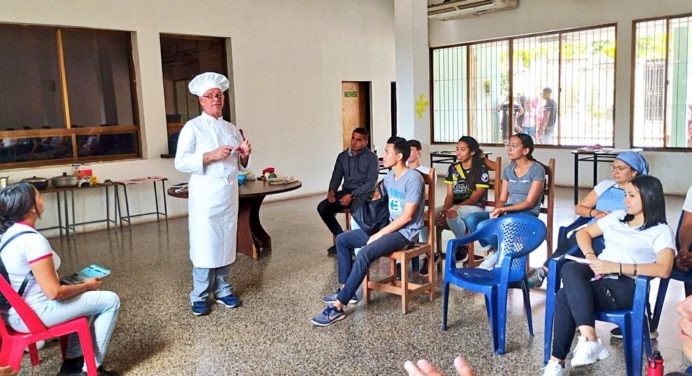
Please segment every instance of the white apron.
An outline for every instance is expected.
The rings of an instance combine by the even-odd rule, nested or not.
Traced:
[[[189,182],[189,219],[190,257],[194,266],[200,268],[216,268],[228,265],[234,262],[236,257],[236,245],[238,202],[238,185],[235,176],[225,179],[214,178],[201,175],[191,175]]]
[[[238,151],[234,150],[226,160],[214,162],[206,166],[203,165],[203,154],[213,150],[222,145],[230,145],[236,148],[242,141],[242,136],[234,125],[221,119],[215,119],[204,113],[198,117],[189,121],[180,133],[175,163],[177,169],[182,172],[190,173],[188,206],[189,214],[190,259],[196,268],[216,268],[226,266],[234,262],[236,257],[236,243],[238,204],[238,193],[237,176],[238,172],[247,170],[239,162]]]

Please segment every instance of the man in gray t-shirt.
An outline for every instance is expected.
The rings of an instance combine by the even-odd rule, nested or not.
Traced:
[[[384,179],[384,192],[387,196],[390,223],[372,235],[361,229],[345,232],[337,236],[336,241],[338,264],[338,279],[342,287],[334,293],[323,298],[322,302],[330,304],[323,312],[312,319],[313,325],[326,326],[345,318],[344,307],[349,303],[357,303],[356,291],[362,283],[371,263],[381,257],[386,256],[397,250],[409,248],[412,244],[412,239],[417,236],[423,226],[424,196],[424,180],[419,172],[406,166],[410,151],[409,144],[403,138],[393,137],[388,140],[383,157],[383,165],[392,169]],[[356,248],[360,248],[354,263],[352,256]]]
[[[421,173],[412,168],[408,168],[401,177],[397,179],[394,171],[390,171],[384,178],[384,188],[387,192],[390,223],[395,221],[398,217],[402,215],[404,208],[407,203],[417,205],[413,219],[397,230],[406,238],[411,241],[420,231],[423,226],[424,218],[423,220],[424,202],[423,189],[424,185]]]

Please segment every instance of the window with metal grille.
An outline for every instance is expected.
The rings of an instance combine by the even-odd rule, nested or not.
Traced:
[[[538,144],[553,145],[613,145],[614,109],[615,25],[578,29],[464,44],[458,46],[433,48],[431,65],[433,85],[433,115],[432,140],[436,143],[456,142],[461,135],[470,135],[485,144],[505,144],[511,135],[520,132],[530,134]]]
[[[692,73],[692,16],[684,15],[651,20],[635,21],[634,33],[635,47],[633,52],[634,56],[632,110],[632,146],[652,148],[692,148]]]

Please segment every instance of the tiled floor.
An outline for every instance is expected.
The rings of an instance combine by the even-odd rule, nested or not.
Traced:
[[[320,297],[336,288],[336,259],[325,256],[332,239],[316,213],[316,206],[321,197],[312,197],[266,204],[262,210],[262,222],[273,238],[274,249],[270,256],[254,261],[241,255],[231,269],[235,291],[243,298],[243,306],[232,311],[215,305],[210,316],[195,317],[191,314],[187,296],[191,287],[188,251],[187,218],[133,226],[132,231],[81,233],[76,240],[50,239],[63,261],[61,273],[68,273],[94,262],[111,267],[114,273],[104,281],[104,288],[117,292],[122,300],[122,312],[105,361],[110,367],[132,375],[296,375],[319,374],[395,375],[404,373],[402,365],[405,360],[425,357],[451,372],[453,357],[462,353],[477,370],[479,375],[541,374],[543,345],[544,295],[540,290],[531,293],[535,338],[528,335],[521,296],[513,292],[510,297],[506,356],[494,356],[483,297],[455,289],[451,292],[448,331],[441,332],[441,302],[439,285],[435,300],[414,299],[409,315],[401,316],[397,297],[375,294],[373,303],[350,306],[346,319],[330,327],[313,327],[309,319],[324,308]],[[655,343],[664,355],[666,371],[683,368],[679,341],[676,336],[677,316],[672,306],[683,297],[681,284],[673,282],[669,290],[669,298],[659,330],[662,334]],[[594,374],[625,375],[622,348],[618,341],[610,341],[607,333],[612,325],[598,324],[598,333],[611,348],[611,358],[571,374]],[[40,351],[43,362],[35,368],[25,358],[21,374],[50,375],[57,372],[60,362],[57,343],[53,342]],[[555,226],[570,223],[574,216],[570,189],[559,189],[555,219]],[[670,223],[676,224],[682,202],[680,196],[667,199]],[[544,250],[540,248],[531,260],[536,265],[542,261]],[[437,191],[440,196],[445,188],[440,185]]]

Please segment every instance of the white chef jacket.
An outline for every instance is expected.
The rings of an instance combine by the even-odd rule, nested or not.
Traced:
[[[187,122],[181,131],[179,136],[175,161],[176,170],[191,174],[188,187],[190,257],[194,266],[200,268],[216,268],[228,265],[234,262],[236,257],[236,243],[238,208],[238,187],[237,178],[238,172],[247,170],[239,164],[239,152],[234,150],[226,160],[213,162],[203,166],[203,154],[212,151],[222,145],[229,145],[235,148],[242,144],[242,135],[235,125],[220,118],[216,119],[205,113]]]

